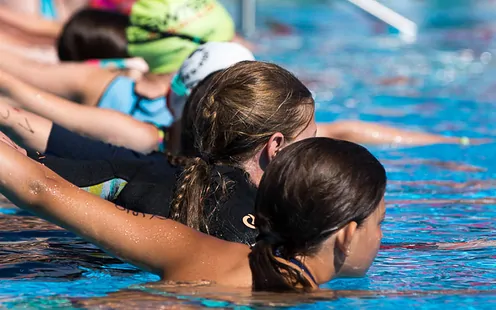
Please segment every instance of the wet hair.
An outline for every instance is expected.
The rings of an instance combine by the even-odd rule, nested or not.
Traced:
[[[212,182],[212,169],[216,164],[242,168],[244,163],[262,149],[274,133],[281,132],[289,142],[305,129],[314,117],[314,101],[310,92],[296,77],[286,70],[274,64],[252,61],[244,61],[221,71],[200,87],[204,87],[203,91],[199,88],[190,96],[188,108],[183,116],[191,127],[185,130],[194,148],[190,153],[196,157],[189,161],[177,182],[170,213],[171,218],[198,230],[208,233],[208,222],[204,215],[204,204],[208,197],[215,197],[217,201],[221,201],[227,190],[227,181],[219,174],[220,182]]]
[[[129,17],[120,13],[87,8],[89,9],[83,9],[74,14],[69,21],[65,24],[57,42],[58,56],[61,61],[84,61],[94,59],[125,58],[129,57],[127,50],[126,29],[129,23]]]
[[[289,260],[298,256],[310,256],[316,253],[325,240],[353,220],[360,226],[378,207],[385,193],[386,181],[386,173],[380,162],[365,148],[354,143],[326,138],[309,138],[285,147],[268,166],[262,179],[257,193],[255,223],[259,233],[257,241],[249,255],[249,260],[252,273],[254,290],[277,291],[294,291],[311,289],[311,285],[299,270],[277,260],[274,254],[276,250],[279,257]]]

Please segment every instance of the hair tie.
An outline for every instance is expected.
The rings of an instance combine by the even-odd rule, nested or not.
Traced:
[[[210,156],[206,154],[203,153],[198,156],[198,158],[199,158],[203,161],[208,165],[213,165],[213,162]]]

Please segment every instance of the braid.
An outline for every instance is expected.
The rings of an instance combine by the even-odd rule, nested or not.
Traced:
[[[183,198],[185,194],[185,190],[188,185],[189,180],[191,180],[191,175],[194,171],[196,165],[191,163],[186,165],[184,170],[181,175],[178,181],[178,185],[176,189],[175,196],[172,201],[170,211],[170,216],[173,220],[180,221],[181,214],[180,213],[181,208],[180,208]]]
[[[208,227],[203,219],[203,203],[205,195],[209,192],[210,188],[209,180],[210,178],[211,167],[206,162],[199,158],[195,158],[186,166],[177,183],[177,186],[174,197],[171,203],[170,212],[170,217],[173,219],[198,230],[204,231],[208,232]]]
[[[173,200],[170,209],[171,218],[181,222],[193,228],[204,231],[208,233],[207,219],[204,215],[205,198],[209,197],[215,197],[215,193],[220,190],[225,194],[227,185],[222,175],[219,175],[220,181],[218,185],[213,188],[211,174],[213,165],[220,163],[220,160],[214,154],[217,147],[217,142],[220,124],[219,125],[218,110],[221,105],[216,99],[217,89],[212,89],[208,95],[203,96],[200,100],[203,104],[198,106],[196,116],[193,123],[196,154],[198,157],[192,159],[173,157],[169,157],[169,161],[174,164],[183,164],[184,170],[178,181]]]
[[[191,227],[208,233],[208,227],[205,217],[203,213],[206,197],[212,195],[211,190],[212,186],[211,181],[211,169],[215,161],[212,157],[212,151],[215,147],[215,142],[218,124],[217,123],[217,115],[215,95],[215,91],[207,97],[203,97],[204,105],[200,113],[197,113],[200,117],[195,120],[195,138],[196,149],[199,156],[193,159],[184,157],[179,157],[169,156],[169,161],[173,164],[184,166],[184,170],[181,175],[177,183],[174,197],[171,203],[170,212],[171,218],[175,220],[183,223]],[[220,186],[223,190],[225,187],[222,176]]]
[[[209,126],[202,126],[204,130],[207,130],[207,132],[198,132],[197,136],[200,141],[197,141],[197,148],[202,154],[206,154],[210,153],[215,146],[215,140],[217,136],[217,126],[218,128],[217,119],[217,112],[215,96],[215,92],[206,98],[204,106],[202,110],[202,119],[196,123],[205,122],[205,124],[209,124]]]

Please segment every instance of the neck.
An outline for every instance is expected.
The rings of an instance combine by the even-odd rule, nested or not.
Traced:
[[[255,158],[249,160],[243,164],[243,169],[248,173],[250,177],[250,181],[258,188],[259,184],[264,172],[260,167],[260,166]]]
[[[334,256],[333,251],[330,252],[323,248],[317,255],[313,256],[297,257],[298,260],[303,263],[313,276],[317,284],[323,284],[328,282],[336,277],[336,271],[334,267],[334,264],[330,263],[328,258]],[[322,259],[323,256],[327,259]]]

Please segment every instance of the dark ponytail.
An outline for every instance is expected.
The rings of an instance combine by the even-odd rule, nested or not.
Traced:
[[[252,248],[252,250],[249,256],[249,262],[253,275],[253,287],[258,290],[257,288],[262,288],[262,290],[268,290],[265,288],[270,288],[270,291],[278,292],[297,291],[306,291],[312,288],[312,285],[299,269],[294,268],[290,265],[277,260],[274,254],[277,244],[273,244],[268,238],[259,238],[259,240]],[[255,274],[264,276],[255,276]]]
[[[323,242],[353,220],[360,226],[378,207],[384,195],[386,183],[385,170],[378,160],[364,148],[353,143],[325,138],[312,138],[297,142],[284,148],[268,166],[259,186],[256,203],[255,225],[259,231],[258,241],[252,249],[249,258],[253,281],[253,290],[280,291],[310,290],[312,285],[299,269],[278,260],[275,255],[287,261],[299,257],[311,256],[317,253]]]

